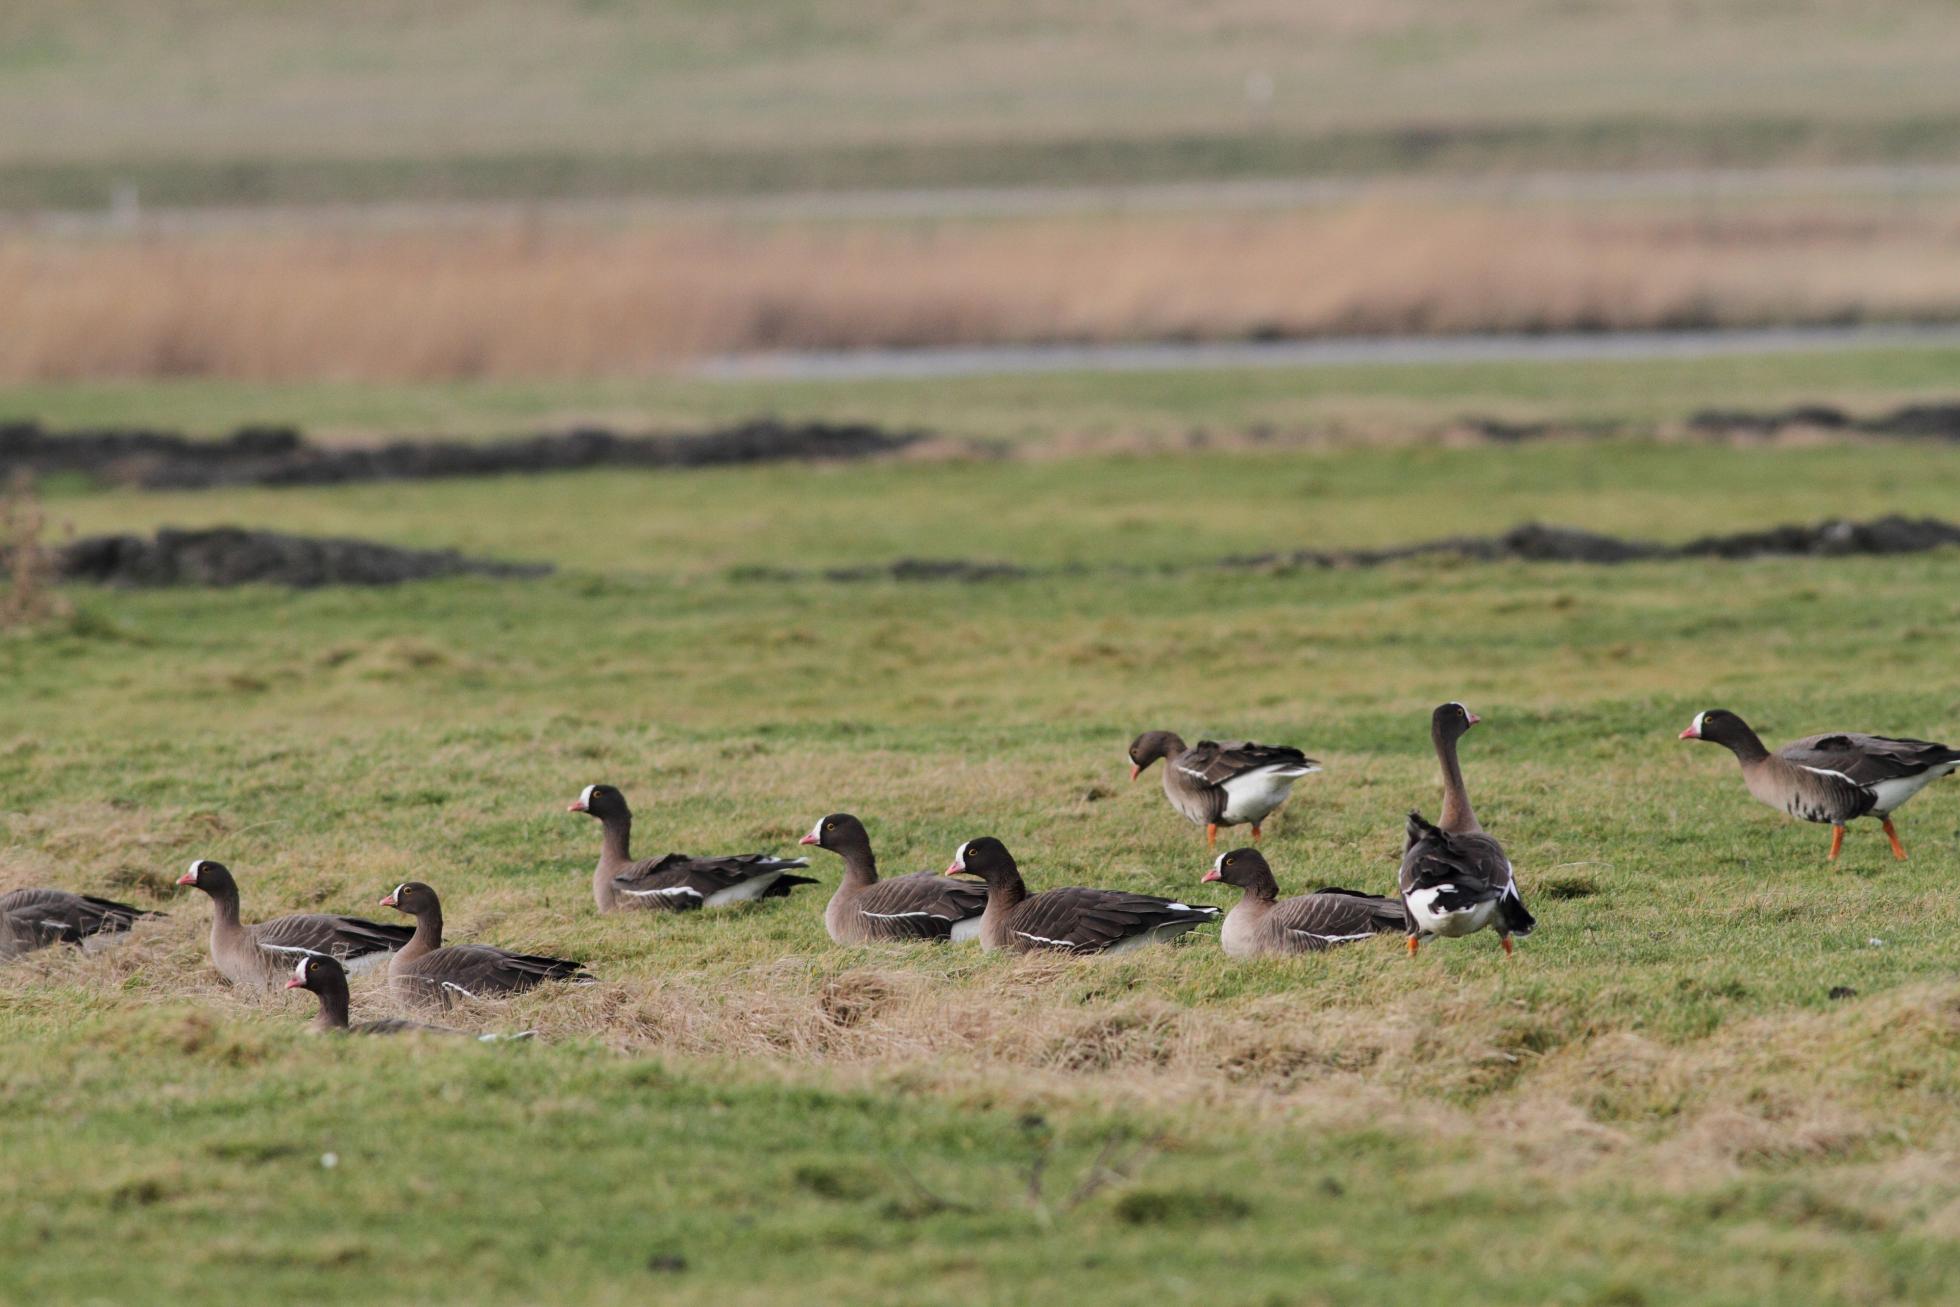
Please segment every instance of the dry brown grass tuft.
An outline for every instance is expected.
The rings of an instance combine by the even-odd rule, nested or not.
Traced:
[[[0,380],[168,377],[403,380],[628,375],[712,353],[811,348],[1678,326],[1952,316],[1960,312],[1960,202],[1777,201],[1731,212],[1721,206],[1438,203],[1387,197],[1327,209],[1219,216],[1143,215],[910,223],[716,223],[684,219],[624,226],[568,219],[402,229],[74,238],[18,232],[0,237],[0,288],[15,328],[0,336]]]
[[[31,475],[17,471],[0,497],[0,562],[4,562],[6,583],[0,594],[0,631],[25,629],[70,616],[72,604],[55,589],[55,558],[45,542],[47,522],[34,489]]]

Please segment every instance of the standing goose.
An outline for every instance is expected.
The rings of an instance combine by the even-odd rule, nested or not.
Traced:
[[[309,1027],[316,1032],[346,1031],[356,1034],[388,1034],[409,1033],[476,1038],[481,1042],[530,1039],[535,1032],[527,1031],[511,1035],[489,1034],[475,1036],[465,1031],[398,1018],[386,1018],[350,1024],[347,973],[337,960],[327,957],[302,957],[295,966],[293,976],[286,981],[286,989],[306,989],[318,997],[318,1012]]]
[[[1241,888],[1242,898],[1224,917],[1219,938],[1224,953],[1235,958],[1317,952],[1380,934],[1403,932],[1406,919],[1401,901],[1339,888],[1324,888],[1313,893],[1279,900],[1277,884],[1266,858],[1255,848],[1242,848],[1220,855],[1202,878],[1205,883],[1221,882]]]
[[[216,969],[235,985],[273,987],[290,972],[297,958],[304,956],[332,956],[357,973],[382,961],[409,942],[411,931],[406,928],[348,916],[314,913],[290,915],[251,925],[241,924],[239,892],[235,880],[226,865],[200,858],[175,883],[204,891],[213,901],[214,912],[210,940],[211,956]]]
[[[818,883],[811,878],[784,874],[791,869],[808,866],[807,859],[775,859],[761,853],[697,859],[682,853],[670,853],[658,859],[632,860],[630,850],[632,814],[621,792],[608,784],[588,785],[566,810],[587,813],[602,822],[602,851],[593,876],[594,898],[600,912],[623,910],[687,911],[785,895],[798,885]]]
[[[547,980],[566,980],[576,983],[595,983],[595,979],[579,963],[559,958],[519,954],[487,945],[442,946],[442,909],[436,892],[422,882],[401,883],[379,903],[415,917],[413,935],[389,963],[390,984],[396,997],[405,1002],[448,1006],[458,998],[500,998],[524,992]]]
[[[1440,823],[1432,826],[1413,810],[1409,815],[1399,887],[1407,915],[1408,950],[1415,955],[1421,937],[1457,937],[1495,927],[1506,955],[1513,951],[1512,938],[1528,935],[1537,924],[1524,905],[1515,882],[1512,866],[1501,845],[1482,830],[1469,800],[1456,750],[1459,739],[1481,719],[1457,701],[1440,705],[1432,715],[1432,741],[1442,769],[1444,800]]]
[[[819,820],[799,843],[827,849],[840,855],[845,866],[838,888],[828,903],[824,917],[827,933],[838,944],[858,944],[881,940],[976,940],[988,895],[985,886],[948,880],[927,870],[880,880],[867,832],[858,818],[848,813],[836,813]]]
[[[961,844],[944,875],[976,875],[987,884],[988,895],[978,934],[983,948],[1022,951],[1049,950],[1083,953],[1126,951],[1156,942],[1165,942],[1219,916],[1217,907],[1187,904],[1144,894],[1078,887],[1056,889],[1029,896],[1012,855],[998,839],[983,836]]]
[[[1805,737],[1771,754],[1753,730],[1739,716],[1722,708],[1700,712],[1678,738],[1714,742],[1732,750],[1740,764],[1747,788],[1756,799],[1800,819],[1834,827],[1828,861],[1839,858],[1847,822],[1862,816],[1878,817],[1897,860],[1908,857],[1889,815],[1932,781],[1960,769],[1960,751],[1938,743],[1843,732]]]
[[[106,899],[49,888],[22,888],[0,896],[0,962],[58,943],[84,946],[94,936],[127,932],[141,916],[163,915]]]
[[[1128,750],[1133,782],[1157,759],[1164,758],[1163,789],[1173,808],[1206,831],[1207,848],[1214,847],[1218,828],[1250,823],[1253,840],[1259,840],[1263,821],[1286,800],[1296,779],[1320,769],[1320,764],[1295,748],[1242,741],[1217,742],[1204,739],[1189,748],[1178,734],[1166,731],[1146,731],[1135,738]]]

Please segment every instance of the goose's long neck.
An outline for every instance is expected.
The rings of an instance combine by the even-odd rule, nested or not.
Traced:
[[[214,942],[219,939],[237,936],[242,932],[240,901],[239,894],[234,886],[211,893],[213,912],[212,935]]]
[[[1755,766],[1770,757],[1770,753],[1752,728],[1744,725],[1740,729],[1740,738],[1733,741],[1723,741],[1732,751],[1741,765],[1747,768]]]
[[[319,1010],[313,1023],[314,1030],[327,1031],[347,1028],[349,1024],[349,992],[344,982],[316,991],[319,1003]]]
[[[843,881],[861,887],[875,884],[878,879],[875,856],[869,846],[840,850],[844,868]]]
[[[1443,830],[1455,833],[1477,832],[1481,830],[1469,798],[1458,756],[1457,737],[1438,731],[1432,736],[1442,771],[1444,801],[1439,823]]]
[[[619,895],[613,884],[613,878],[630,864],[631,815],[607,816],[602,821],[602,851],[595,869],[593,882],[595,898],[603,910],[616,904]]]
[[[1010,868],[1004,875],[988,880],[988,895],[982,921],[983,929],[1001,920],[1014,908],[1028,897],[1025,885],[1017,870]]]
[[[439,904],[430,907],[417,915],[414,932],[407,944],[396,954],[395,961],[404,962],[413,960],[434,951],[442,946],[443,921]]]

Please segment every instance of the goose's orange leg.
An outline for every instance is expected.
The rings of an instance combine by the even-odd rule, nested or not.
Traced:
[[[1841,824],[1833,824],[1833,836],[1830,850],[1827,861],[1835,862],[1839,857],[1845,833],[1845,827]]]
[[[1514,946],[1510,935],[1501,935],[1500,938],[1501,946],[1508,957],[1514,954]]]
[[[1882,819],[1882,827],[1890,842],[1895,859],[1902,861],[1907,860],[1907,855],[1891,820],[1888,816]]]
[[[1407,940],[1407,948],[1409,956],[1413,958],[1417,955],[1419,946],[1418,938],[1415,936],[1409,936]]]
[[[1259,840],[1262,833],[1261,827],[1258,823],[1254,823],[1251,827],[1251,838],[1256,844]]]
[[[1217,828],[1216,824],[1207,824],[1206,829],[1207,848],[1210,849],[1215,847]]]

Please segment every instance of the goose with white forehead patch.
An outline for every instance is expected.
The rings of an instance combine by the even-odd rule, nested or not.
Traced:
[[[632,814],[620,790],[608,784],[587,785],[566,810],[585,813],[602,822],[602,848],[593,879],[594,898],[600,912],[625,910],[686,911],[785,896],[797,885],[817,884],[813,878],[786,874],[793,869],[808,866],[807,858],[781,859],[758,853],[696,859],[678,851],[653,859],[633,860],[630,850]]]
[[[1699,713],[1678,738],[1707,741],[1727,748],[1736,756],[1752,797],[1793,817],[1834,827],[1828,861],[1839,858],[1847,823],[1865,815],[1879,820],[1897,860],[1908,857],[1889,815],[1933,781],[1960,769],[1960,750],[1924,740],[1842,732],[1808,736],[1771,753],[1744,720],[1729,710],[1715,708]]]
[[[840,811],[818,820],[800,844],[828,849],[842,857],[844,869],[838,888],[825,909],[826,932],[839,944],[859,944],[884,940],[939,940],[964,941],[978,939],[980,918],[988,897],[983,885],[948,880],[928,870],[881,880],[868,835],[860,819]]]
[[[1203,923],[1217,919],[1220,909],[1131,892],[1075,887],[1050,890],[1030,896],[1012,856],[999,839],[982,836],[961,844],[944,875],[974,875],[986,883],[989,897],[979,925],[979,942],[987,949],[1089,953],[1113,953],[1169,941]]]
[[[423,882],[410,882],[399,885],[379,902],[416,918],[412,937],[389,963],[391,990],[402,1002],[444,1007],[462,999],[499,999],[523,992],[550,980],[593,984],[596,979],[577,962],[555,957],[519,954],[484,944],[444,946],[441,903],[435,891]]]
[[[177,881],[177,885],[194,887],[211,897],[214,911],[210,939],[210,953],[216,969],[235,985],[269,988],[279,985],[301,956],[334,957],[356,973],[383,962],[407,943],[413,932],[405,927],[349,916],[319,913],[293,914],[249,925],[242,924],[238,884],[225,864],[199,858]]]
[[[319,1009],[308,1028],[317,1033],[344,1032],[367,1035],[408,1034],[471,1038],[486,1042],[530,1039],[536,1032],[526,1031],[508,1035],[498,1034],[473,1035],[469,1032],[400,1018],[386,1018],[349,1023],[350,1000],[346,970],[334,958],[309,956],[300,959],[286,983],[286,989],[303,989],[316,994]]]
[[[89,949],[99,940],[128,932],[139,918],[164,915],[111,900],[50,888],[23,888],[0,895],[0,962],[62,942]]]
[[[1471,805],[1458,756],[1458,740],[1482,719],[1456,701],[1438,706],[1432,714],[1431,739],[1441,767],[1444,799],[1440,822],[1432,826],[1416,811],[1409,812],[1399,887],[1405,911],[1408,951],[1414,956],[1422,938],[1458,937],[1494,928],[1507,955],[1513,952],[1513,938],[1529,935],[1537,923],[1522,901],[1511,863],[1500,844],[1484,832]]]
[[[1301,777],[1320,770],[1320,763],[1295,748],[1242,741],[1201,741],[1188,747],[1180,736],[1168,731],[1147,731],[1135,737],[1128,751],[1133,782],[1159,758],[1165,760],[1162,788],[1173,809],[1206,830],[1207,848],[1214,847],[1218,828],[1250,823],[1252,839],[1259,840],[1264,820],[1288,798],[1292,785]]]
[[[1202,878],[1205,883],[1221,882],[1241,888],[1242,898],[1226,913],[1219,938],[1224,953],[1236,958],[1318,952],[1385,934],[1402,933],[1406,917],[1401,901],[1332,886],[1307,894],[1279,900],[1277,883],[1267,860],[1258,849],[1240,848],[1220,855]]]

